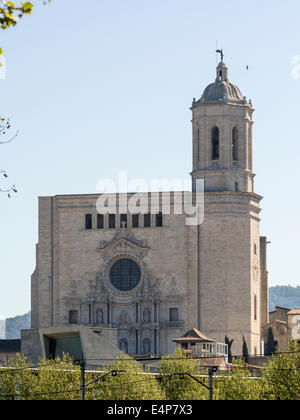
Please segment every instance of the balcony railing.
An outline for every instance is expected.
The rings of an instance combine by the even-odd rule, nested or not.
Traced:
[[[183,328],[184,326],[184,321],[160,321],[159,324],[160,328]]]
[[[146,324],[151,326],[154,328],[184,328],[185,324],[186,323],[182,320],[178,321],[152,321]],[[89,324],[85,324],[86,326],[91,328],[95,327],[102,328],[120,328],[120,327],[119,323],[115,322],[109,324],[105,323],[101,324],[93,323]],[[132,325],[134,325],[136,329],[137,328],[145,327],[144,323],[136,323]]]

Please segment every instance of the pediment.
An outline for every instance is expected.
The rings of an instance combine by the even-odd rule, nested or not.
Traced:
[[[111,241],[101,241],[100,244],[100,250],[106,250],[114,248],[121,248],[121,249],[125,248],[137,249],[141,250],[142,249],[144,250],[149,248],[148,244],[146,240],[138,240],[132,233],[128,232],[118,232]]]

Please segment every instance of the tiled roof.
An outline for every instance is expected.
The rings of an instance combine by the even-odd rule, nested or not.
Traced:
[[[300,315],[300,308],[293,308],[295,309],[291,309],[288,313],[287,315]]]
[[[216,342],[216,340],[209,338],[204,334],[202,332],[195,328],[193,328],[193,329],[186,333],[186,334],[179,338],[171,340],[174,342]]]

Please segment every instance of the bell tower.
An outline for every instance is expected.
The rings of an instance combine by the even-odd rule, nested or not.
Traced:
[[[205,191],[223,191],[254,192],[254,177],[252,159],[252,131],[253,121],[252,116],[254,111],[251,101],[247,101],[237,86],[229,81],[228,69],[223,60],[223,53],[222,58],[216,70],[216,80],[206,88],[200,100],[194,100],[191,108],[193,116],[193,170],[191,174],[193,181],[198,178],[205,179]],[[195,181],[192,188],[195,189]]]
[[[252,147],[253,108],[251,102],[244,97],[238,87],[229,81],[228,69],[223,60],[223,52],[221,52],[221,60],[217,67],[215,82],[207,86],[199,100],[194,99],[191,109],[193,116],[193,170],[191,174],[193,182],[193,191],[196,192],[196,179],[204,179],[205,202],[204,207],[204,220],[197,230],[198,267],[197,271],[198,311],[198,328],[207,335],[221,342],[227,338],[233,341],[232,354],[242,354],[243,342],[247,343],[249,354],[260,354],[264,351],[261,336],[261,329],[265,317],[260,308],[266,307],[265,296],[262,280],[266,270],[261,264],[261,256],[265,250],[260,238],[260,202],[262,197],[254,192],[254,181]]]

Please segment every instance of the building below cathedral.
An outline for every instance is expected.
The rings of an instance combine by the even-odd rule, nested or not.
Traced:
[[[114,213],[98,214],[97,209],[98,194],[67,195],[39,198],[39,233],[36,270],[32,276],[32,328],[37,330],[78,325],[94,328],[116,328],[118,348],[129,354],[172,354],[176,346],[174,339],[195,328],[222,344],[226,337],[233,341],[232,354],[241,355],[244,339],[250,355],[262,354],[264,348],[261,333],[263,326],[268,324],[267,239],[260,234],[261,196],[255,193],[254,185],[252,131],[254,110],[252,104],[228,78],[228,69],[222,60],[217,68],[216,81],[206,88],[201,98],[192,102],[193,148],[192,189],[195,195],[197,180],[204,180],[204,223],[194,225],[187,223],[187,215],[176,212],[175,197],[184,204],[184,195],[170,193],[170,213],[163,212],[163,197],[160,193],[157,211],[130,212],[116,209]],[[124,197],[119,193],[115,199],[118,205]],[[143,193],[140,197],[147,201],[151,193]]]

